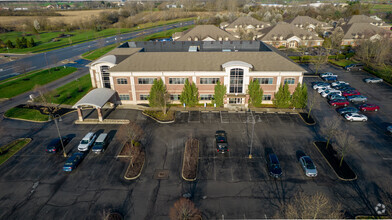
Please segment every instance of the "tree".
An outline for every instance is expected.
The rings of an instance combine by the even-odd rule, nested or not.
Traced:
[[[283,85],[281,84],[279,88],[278,92],[275,93],[273,102],[276,107],[279,108],[288,108],[291,104],[291,97],[287,82]]]
[[[336,27],[332,33],[329,38],[331,42],[331,47],[334,49],[340,49],[341,44],[344,36],[344,32],[342,28],[341,27]],[[337,59],[338,54],[337,52],[335,60],[336,59]]]
[[[133,143],[135,142],[139,142],[142,138],[144,134],[144,132],[142,128],[136,123],[131,121],[130,123],[122,125],[119,129],[119,138],[126,142],[130,142],[129,141]]]
[[[335,203],[329,200],[327,196],[319,192],[317,192],[310,196],[308,196],[301,192],[296,195],[293,199],[291,199],[289,204],[282,204],[281,210],[283,210],[283,216],[279,216],[278,218],[294,219],[340,219],[344,217],[340,211],[341,207],[340,203]]]
[[[314,94],[311,99],[309,101],[308,105],[307,105],[309,110],[308,113],[308,118],[310,118],[310,115],[312,110],[316,105],[316,104],[318,105],[319,104],[316,100],[317,98]]]
[[[328,148],[330,142],[332,138],[333,138],[338,134],[339,130],[338,128],[341,126],[340,121],[341,120],[335,120],[325,119],[324,124],[325,124],[323,132],[325,134],[327,141],[326,149],[327,148]]]
[[[14,48],[14,45],[13,44],[9,39],[6,43],[7,48]]]
[[[27,46],[27,40],[24,36],[21,38],[21,42],[22,48],[26,48]]]
[[[180,96],[180,100],[183,105],[184,103],[188,106],[192,107],[198,104],[199,99],[198,97],[199,95],[198,90],[195,84],[196,83],[190,83],[188,79],[186,79],[183,89],[183,90]]]
[[[351,149],[352,146],[356,145],[356,141],[354,136],[350,135],[349,135],[347,131],[344,131],[337,136],[337,140],[338,146],[337,150],[340,156],[341,157],[339,166],[342,166],[343,161],[345,156],[347,156],[347,155]]]
[[[16,43],[16,48],[20,49],[23,48],[22,45],[22,43],[20,39],[18,38],[17,37],[15,41]]]
[[[194,203],[189,200],[185,198],[181,198],[176,202],[174,203],[173,207],[170,208],[169,216],[171,220],[202,220],[201,215],[199,210],[195,207]]]
[[[253,105],[255,107],[260,107],[262,102],[263,92],[262,88],[260,87],[259,80],[254,80],[250,82],[248,86],[248,90],[247,92],[249,95],[249,104]]]
[[[148,97],[149,105],[152,107],[159,107],[161,108],[164,115],[166,115],[167,114],[166,109],[167,109],[168,95],[166,87],[162,80],[162,79],[157,80],[155,79],[150,91],[149,98]]]
[[[224,85],[219,81],[218,81],[214,88],[214,103],[215,103],[217,107],[219,107],[223,106],[224,102],[224,97],[226,93],[227,89],[228,88]]]
[[[323,55],[323,53],[321,47],[319,47],[317,51],[317,55],[315,57],[313,62],[314,62],[316,69],[315,75],[316,74],[318,74],[318,71],[321,65],[327,62],[328,57],[327,55]]]
[[[307,88],[306,84],[304,84],[298,83],[292,96],[292,105],[296,108],[305,108],[307,104],[307,99],[308,95],[307,92]]]

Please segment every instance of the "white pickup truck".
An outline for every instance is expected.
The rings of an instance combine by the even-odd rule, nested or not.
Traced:
[[[333,73],[329,72],[325,72],[327,73],[322,73],[321,72],[320,77],[324,78],[325,77],[337,77],[337,75]]]

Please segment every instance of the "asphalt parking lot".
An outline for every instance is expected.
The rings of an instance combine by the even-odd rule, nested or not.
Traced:
[[[136,122],[142,126],[146,134],[143,142],[146,152],[146,162],[141,177],[133,182],[122,179],[128,163],[116,158],[121,148],[117,125],[74,125],[73,121],[77,118],[76,112],[65,116],[59,125],[62,133],[75,136],[66,147],[67,154],[75,152],[79,141],[89,131],[110,132],[115,135],[104,154],[95,155],[90,152],[77,169],[71,173],[63,173],[62,168],[65,161],[61,154],[49,155],[44,152],[45,144],[57,135],[53,122],[41,124],[4,119],[0,120],[0,126],[12,132],[1,132],[0,145],[19,137],[32,137],[33,141],[0,167],[0,218],[17,219],[23,218],[32,219],[92,219],[101,218],[104,209],[118,210],[128,219],[167,219],[170,207],[184,194],[190,193],[197,207],[202,211],[204,219],[270,218],[279,213],[280,207],[288,202],[298,192],[312,193],[324,192],[335,202],[341,203],[348,217],[360,214],[373,214],[374,206],[380,202],[380,195],[390,181],[392,174],[392,152],[391,148],[392,138],[383,131],[383,125],[392,121],[389,114],[391,107],[392,87],[385,84],[368,85],[360,81],[366,73],[346,72],[327,65],[322,71],[336,71],[341,79],[349,82],[372,101],[381,106],[381,111],[376,113],[365,113],[370,117],[367,123],[355,123],[345,122],[325,100],[311,89],[309,96],[317,95],[318,104],[312,111],[317,124],[313,126],[307,126],[297,114],[276,114],[248,112],[177,112],[175,124],[159,124],[134,110],[117,109],[108,117],[117,118],[126,118]],[[358,175],[358,180],[350,182],[340,181],[321,155],[312,144],[314,140],[323,140],[323,120],[342,120],[341,128],[349,130],[360,142],[345,159]],[[197,181],[190,183],[185,181],[180,177],[184,144],[188,136],[200,139],[199,162]],[[266,149],[273,150],[279,158],[284,175],[276,181],[268,175],[265,158]],[[318,169],[318,176],[314,178],[306,178],[296,158],[297,151],[302,151],[312,158]],[[228,133],[229,153],[221,154],[216,153],[214,134],[216,130],[224,130]],[[168,172],[168,179],[155,179],[157,170],[164,170]],[[305,78],[306,83],[320,80],[316,78]],[[251,139],[254,125],[253,142]],[[251,152],[253,159],[248,159]]]

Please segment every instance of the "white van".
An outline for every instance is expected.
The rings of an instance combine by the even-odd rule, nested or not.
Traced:
[[[105,148],[107,144],[107,137],[108,137],[107,133],[101,133],[98,137],[94,144],[94,145],[92,149],[93,152],[96,153],[104,152],[105,150]]]

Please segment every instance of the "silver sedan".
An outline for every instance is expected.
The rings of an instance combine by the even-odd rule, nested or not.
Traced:
[[[351,102],[365,102],[367,101],[367,97],[360,95],[355,95],[347,97],[347,100]]]
[[[304,170],[306,176],[311,177],[316,177],[317,175],[317,171],[316,167],[313,162],[309,156],[302,156],[299,160],[299,161],[301,165]]]
[[[365,78],[364,81],[366,83],[379,83],[383,82],[383,79],[379,78],[372,77],[374,78]]]

